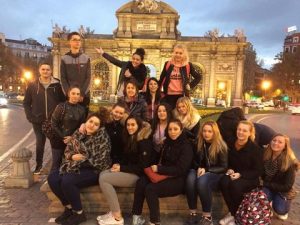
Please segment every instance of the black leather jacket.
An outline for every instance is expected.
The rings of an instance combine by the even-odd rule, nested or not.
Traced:
[[[72,135],[76,129],[80,127],[81,124],[85,122],[85,111],[84,107],[78,104],[72,104],[66,101],[66,102],[58,104],[52,115],[51,122],[52,122],[52,126],[57,135],[61,138]]]
[[[199,167],[204,168],[205,168],[206,172],[217,173],[217,174],[221,173],[225,173],[227,169],[228,165],[228,155],[226,150],[226,152],[222,152],[217,155],[217,158],[215,162],[212,162],[209,158],[209,146],[206,144],[204,144],[201,151],[197,151],[194,157],[193,166],[193,167],[196,171]]]

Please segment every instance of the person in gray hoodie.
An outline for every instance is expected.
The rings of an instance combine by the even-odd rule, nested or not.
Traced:
[[[80,86],[80,91],[81,95],[80,104],[85,107],[87,116],[89,110],[90,96],[91,71],[90,58],[85,54],[80,51],[81,45],[81,35],[77,32],[71,32],[67,38],[69,42],[70,46],[70,51],[68,52],[62,57],[61,62],[60,71],[62,88],[66,96],[71,86],[76,85]]]

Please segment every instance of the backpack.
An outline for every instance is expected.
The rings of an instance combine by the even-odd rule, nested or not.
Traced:
[[[271,207],[267,197],[265,193],[259,188],[256,188],[249,192],[244,195],[244,198],[239,206],[235,216],[235,220],[236,224],[241,225],[270,225],[271,223]]]

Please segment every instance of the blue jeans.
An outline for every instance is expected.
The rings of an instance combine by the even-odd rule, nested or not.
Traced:
[[[80,174],[70,173],[65,173],[60,175],[58,170],[51,173],[48,177],[48,183],[50,187],[53,192],[59,199],[64,206],[71,204],[73,210],[78,211],[82,210],[82,206],[80,196],[80,188],[89,187],[89,186],[98,185],[99,173],[93,170],[89,169],[80,169]]]
[[[282,215],[286,214],[290,210],[291,200],[287,200],[281,193],[272,191],[269,189],[265,187],[263,187],[263,191],[265,192],[267,196],[269,201],[272,202],[272,207],[275,212],[280,215]]]
[[[218,187],[219,181],[223,174],[218,174],[207,172],[203,175],[199,177],[197,177],[197,171],[193,169],[192,168],[189,172],[186,182],[186,194],[189,207],[189,209],[197,209],[197,196],[198,194],[201,202],[203,212],[207,212],[210,213],[212,209],[212,192],[218,190]]]

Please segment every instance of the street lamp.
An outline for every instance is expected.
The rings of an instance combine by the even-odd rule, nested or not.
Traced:
[[[263,80],[262,84],[262,88],[264,91],[264,97],[266,97],[266,92],[271,86],[271,82],[267,80]]]
[[[25,71],[23,75],[26,80],[29,81],[32,79],[32,72],[28,71]]]

